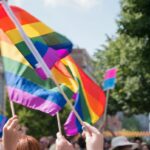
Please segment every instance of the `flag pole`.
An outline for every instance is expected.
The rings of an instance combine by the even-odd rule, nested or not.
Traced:
[[[11,9],[5,0],[2,0],[2,3],[4,8],[6,12],[13,22],[17,28],[21,36],[26,44],[30,50],[31,52],[40,64],[45,73],[48,78],[50,78],[50,76],[58,88],[60,92],[64,97],[66,101],[67,101],[77,118],[81,124],[82,126],[83,124],[83,122],[81,118],[70,101],[64,92],[60,87],[59,84],[52,73],[50,71],[48,67],[42,58],[32,42],[28,37],[22,28],[19,22],[13,13]]]
[[[57,112],[56,117],[57,115],[57,119],[58,129],[61,135],[62,135],[61,125],[59,112]]]
[[[106,120],[107,116],[108,104],[109,94],[110,90],[107,90],[106,93],[106,102],[104,114],[102,120],[101,124],[100,122],[99,130],[103,130]]]
[[[10,105],[13,118],[15,116],[15,112],[14,105],[13,101],[10,100]]]

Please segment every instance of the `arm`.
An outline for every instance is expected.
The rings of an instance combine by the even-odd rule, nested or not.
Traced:
[[[62,136],[58,131],[57,135],[56,144],[56,150],[74,150],[73,145],[64,138],[66,137]]]
[[[14,150],[16,150],[17,143],[20,138],[21,138],[22,134],[19,130],[20,128],[18,121],[18,120],[17,116],[10,118],[5,125],[3,129],[3,142],[4,150],[11,150],[9,149]]]
[[[83,133],[86,139],[86,144],[87,150],[103,150],[103,142],[104,138],[103,140],[103,135],[94,127],[89,124],[84,122],[85,130],[84,129]]]

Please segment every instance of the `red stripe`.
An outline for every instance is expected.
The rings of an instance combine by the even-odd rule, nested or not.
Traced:
[[[21,24],[23,25],[32,23],[39,22],[39,20],[31,15],[29,13],[22,9],[14,6],[11,6],[11,8],[13,11],[15,15]],[[0,4],[0,28],[4,29],[3,30],[3,31],[7,31],[15,28],[15,27],[11,20],[10,20],[2,6],[2,4]]]
[[[70,62],[76,65],[77,68],[80,75],[80,81],[82,84],[89,103],[90,107],[94,113],[95,112],[98,116],[101,116],[104,111],[106,100],[106,98],[103,90],[94,82],[85,74],[82,70],[74,61],[70,56],[67,56],[66,59],[69,59]]]

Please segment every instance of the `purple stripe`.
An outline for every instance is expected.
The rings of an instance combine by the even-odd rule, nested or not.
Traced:
[[[115,78],[116,76],[117,69],[116,68],[112,68],[112,69],[107,70],[105,74],[104,79],[105,80],[112,78]]]
[[[60,60],[59,54],[53,49],[52,48],[48,48],[47,52],[46,53],[43,58],[45,62],[49,68],[52,68],[55,63],[59,60]]]
[[[11,101],[12,99],[12,101],[22,105],[30,108],[33,109],[39,110],[46,113],[52,115],[50,116],[54,116],[60,109],[61,111],[61,107],[51,101],[45,100],[39,97],[35,96],[32,95],[24,91],[22,91],[18,89],[7,86],[9,97]]]
[[[72,97],[73,100],[76,100],[77,96],[77,93],[74,93]]]
[[[44,71],[41,67],[36,67],[35,72],[42,78],[40,79],[46,80],[47,79],[46,75]]]
[[[47,65],[50,70],[54,65],[56,62],[60,60],[59,54],[53,49],[52,48],[48,48],[47,52],[46,53],[43,58],[44,61]],[[38,75],[44,80],[48,78],[47,77],[42,67],[41,68],[41,64],[36,64],[36,66],[35,70]]]
[[[67,136],[73,136],[77,134],[78,133],[78,129],[76,123],[76,117],[73,112],[71,112],[65,124],[64,125],[64,129],[66,133]]]
[[[64,49],[61,49],[57,50],[59,57],[62,58],[68,55],[69,54],[68,50]]]

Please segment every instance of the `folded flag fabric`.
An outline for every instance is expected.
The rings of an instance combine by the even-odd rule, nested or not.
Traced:
[[[54,115],[64,106],[66,102],[64,98],[59,91],[57,87],[54,86],[53,82],[49,79],[45,81],[46,80],[43,80],[38,76],[37,75],[32,67],[19,51],[16,47],[4,32],[0,28],[0,45],[1,55],[4,67],[4,73],[6,81],[7,90],[8,90],[9,99],[12,101],[30,108],[42,111],[43,112],[47,113],[53,116]],[[67,74],[66,70],[62,67],[61,72],[58,68],[58,66],[64,66],[61,64],[57,63],[56,66],[51,69],[52,73],[54,73],[61,87],[70,99],[72,97],[73,93],[77,91],[77,85],[73,78]]]
[[[5,124],[7,121],[7,117],[3,115],[0,114],[0,139],[2,136],[3,128]]]
[[[108,69],[105,74],[104,76],[103,89],[106,90],[113,89],[115,86],[116,81],[116,77],[117,69],[115,68],[110,68],[112,69]]]
[[[68,56],[64,58],[63,61],[66,66],[70,71],[75,80],[78,82],[78,92],[76,93],[75,104],[75,108],[76,110],[79,114],[83,121],[89,122],[89,123],[93,124],[97,122],[103,114],[105,106],[105,95],[102,89],[87,76],[82,70],[74,61],[70,56]],[[77,134],[77,133],[82,131],[82,127],[78,120],[74,114],[75,113],[71,112],[64,126],[66,133],[68,136],[72,136]]]
[[[56,32],[52,29],[24,10],[20,8],[15,6],[10,6],[11,9],[21,26],[25,33],[31,40],[34,45],[41,56],[50,69],[51,69],[55,62],[59,60],[67,55],[71,52],[72,48],[72,44],[67,38],[60,34]],[[25,43],[20,34],[14,23],[8,13],[8,12],[5,7],[1,2],[0,5],[0,27],[5,33],[12,42],[18,49],[28,61],[36,71],[38,74],[42,79],[46,79],[46,77],[40,65],[37,61],[37,60],[31,52],[29,48]]]

